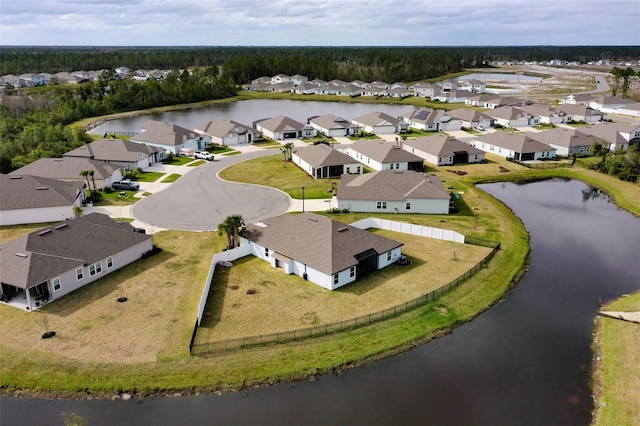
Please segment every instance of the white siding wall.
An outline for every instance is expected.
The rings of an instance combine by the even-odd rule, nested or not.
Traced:
[[[298,156],[294,153],[293,155],[292,153],[292,159],[295,164],[296,164],[303,170],[313,177],[315,177],[313,174],[313,167],[303,160]]]
[[[73,206],[61,206],[59,207],[37,208],[32,209],[0,210],[0,226],[22,224],[33,223],[56,222],[74,218],[73,210]]]
[[[348,209],[352,212],[385,213],[406,213],[429,214],[448,214],[449,210],[449,199],[409,200],[410,208],[408,211],[406,208],[407,201],[390,201],[378,200],[381,202],[386,202],[386,208],[378,208],[378,201],[364,200],[350,200],[338,199],[338,209]]]

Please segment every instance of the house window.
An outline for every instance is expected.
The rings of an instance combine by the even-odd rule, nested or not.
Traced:
[[[352,279],[355,275],[355,267],[351,267],[350,270],[350,276]]]
[[[113,258],[112,256],[108,256],[106,260],[106,264],[107,268],[112,268],[113,266]]]
[[[395,166],[396,169],[399,170],[399,163],[396,163]]]
[[[387,202],[385,201],[377,201],[377,209],[386,209],[387,207]]]
[[[52,283],[54,291],[56,291],[60,290],[61,286],[61,281],[59,277],[52,279]]]
[[[81,268],[77,268],[75,272],[76,273],[76,277],[78,281],[83,279],[83,269]]]
[[[388,253],[387,251],[387,260],[389,261],[391,260],[391,256],[392,254],[390,250]]]
[[[101,262],[99,261],[89,266],[89,270],[90,276],[93,276],[97,274],[102,272],[102,269]]]
[[[411,208],[411,202],[406,202],[405,207],[406,210],[410,210]]]
[[[394,165],[392,162],[390,165],[390,169],[393,170],[394,169]]]
[[[337,272],[335,275],[334,273],[333,280],[333,284],[336,285],[339,283],[339,275]]]
[[[265,251],[264,254],[265,252],[265,257],[268,257],[269,255],[269,249],[265,247]]]

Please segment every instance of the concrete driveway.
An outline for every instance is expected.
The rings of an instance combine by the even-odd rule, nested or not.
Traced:
[[[289,209],[292,200],[287,194],[273,188],[228,182],[218,179],[217,173],[224,168],[242,161],[263,156],[278,154],[279,150],[262,150],[235,156],[217,156],[216,160],[196,167],[165,189],[139,201],[132,207],[131,214],[136,220],[147,224],[154,228],[189,230],[216,230],[218,225],[228,216],[234,214],[242,215],[246,223],[253,223],[272,216],[280,215]]]

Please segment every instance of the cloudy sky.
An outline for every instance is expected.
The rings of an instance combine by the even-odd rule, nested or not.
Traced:
[[[640,45],[640,0],[316,0],[0,0],[0,45],[43,45],[208,46],[381,46],[389,45],[422,46],[496,45]]]

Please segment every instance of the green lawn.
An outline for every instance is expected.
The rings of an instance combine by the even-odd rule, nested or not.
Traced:
[[[160,178],[160,177],[165,175],[165,173],[159,172],[140,172],[136,174],[135,180],[139,182],[154,182]]]
[[[219,174],[221,178],[232,181],[264,185],[277,188],[298,199],[302,198],[302,187],[306,188],[304,194],[306,199],[314,199],[331,198],[332,182],[338,183],[339,179],[314,179],[292,162],[285,162],[281,154],[263,157],[243,162],[224,169]]]
[[[185,156],[174,156],[171,160],[167,159],[163,160],[163,164],[170,165],[184,165],[190,162],[194,161],[194,158]]]
[[[174,174],[171,174],[161,181],[163,183],[171,183],[176,181],[182,176],[179,174],[172,173]]]

